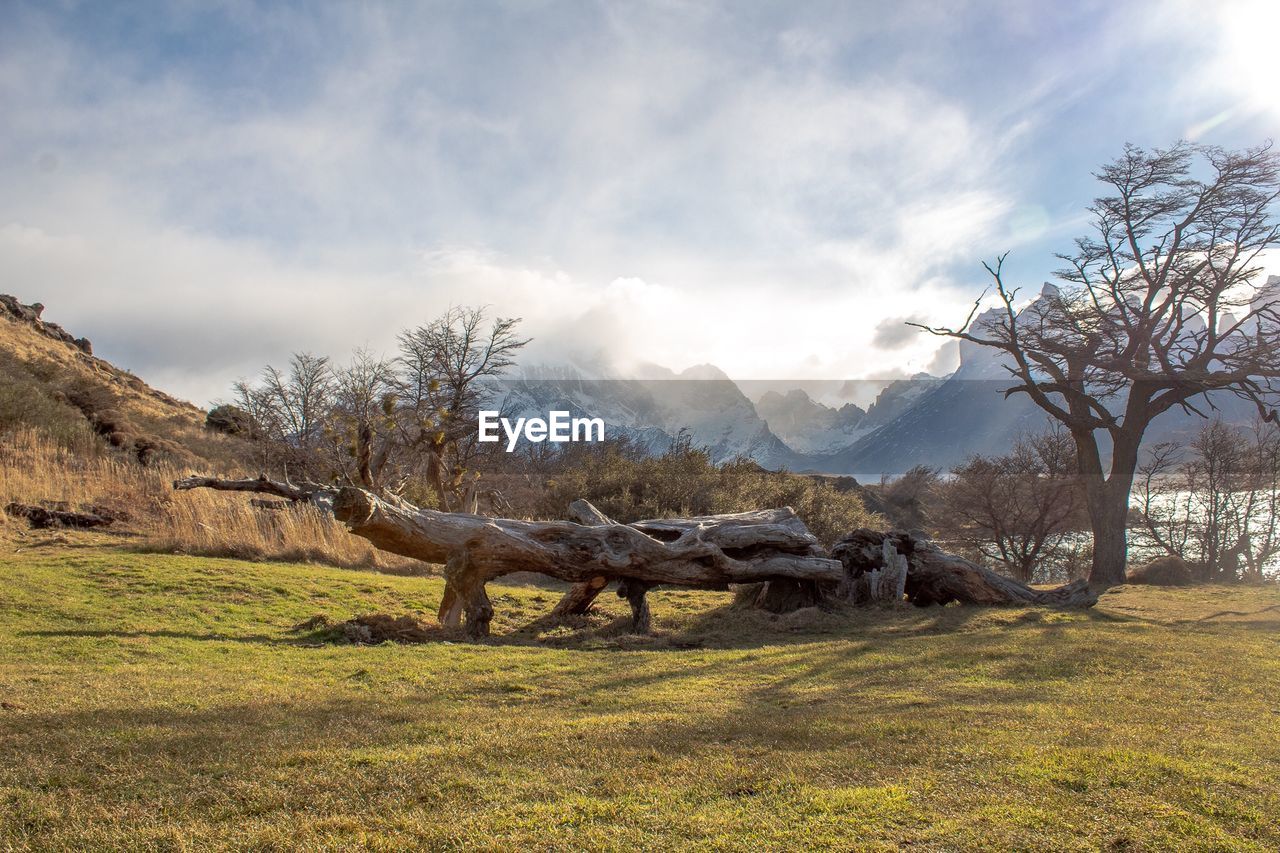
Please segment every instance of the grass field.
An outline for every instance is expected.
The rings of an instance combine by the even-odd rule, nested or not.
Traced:
[[[622,635],[620,601],[584,628],[539,623],[557,592],[533,587],[493,587],[498,613],[491,642],[363,647],[321,644],[288,628],[314,614],[430,613],[438,600],[441,581],[311,566],[141,554],[58,539],[0,560],[0,849],[439,849],[794,849],[798,848],[1277,849],[1280,841],[1280,598],[1276,590],[1120,588],[1087,613],[958,608],[769,616],[729,609],[729,595],[658,591],[652,595],[658,637]]]

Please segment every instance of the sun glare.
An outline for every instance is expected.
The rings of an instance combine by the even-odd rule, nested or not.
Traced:
[[[1237,107],[1252,112],[1265,110],[1280,113],[1280,96],[1277,92],[1277,80],[1280,76],[1280,51],[1276,51],[1276,40],[1280,30],[1280,5],[1270,0],[1241,0],[1237,2],[1223,4],[1218,11],[1221,33],[1222,72],[1228,84],[1242,95],[1243,102]]]

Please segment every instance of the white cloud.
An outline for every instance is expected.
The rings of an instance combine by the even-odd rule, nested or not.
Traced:
[[[0,94],[7,118],[0,130],[0,289],[47,303],[50,317],[95,340],[102,354],[201,402],[222,393],[230,381],[304,348],[341,355],[358,345],[389,349],[399,328],[429,319],[451,304],[488,304],[498,314],[522,316],[540,359],[607,348],[620,360],[652,360],[678,368],[707,361],[743,378],[842,378],[897,375],[929,366],[939,342],[921,333],[890,353],[872,346],[878,322],[888,315],[951,323],[966,313],[973,289],[955,280],[954,266],[1054,229],[1060,211],[1027,210],[1010,156],[1036,129],[1035,107],[1061,80],[1029,76],[1026,100],[996,113],[895,67],[851,64],[850,45],[871,50],[885,33],[918,39],[921,15],[862,16],[810,10],[751,24],[730,6],[677,4],[642,7],[614,3],[571,16],[528,16],[503,25],[434,15],[429,25],[401,7],[336,7],[325,13],[240,14],[247,40],[265,32],[313,61],[282,82],[269,56],[209,77],[146,64],[125,51],[91,50],[39,16],[25,18],[23,36],[0,51]],[[242,89],[218,85],[232,75]]]

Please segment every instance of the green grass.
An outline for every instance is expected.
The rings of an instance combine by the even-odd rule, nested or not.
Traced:
[[[577,629],[539,623],[558,593],[534,587],[494,587],[496,637],[482,646],[447,640],[414,646],[320,646],[288,627],[318,613],[341,619],[361,612],[430,613],[439,599],[440,581],[315,567],[137,554],[98,548],[40,548],[0,560],[0,848],[73,849],[482,848],[495,849],[965,849],[1276,849],[1280,844],[1280,610],[1276,590],[1121,588],[1088,613],[958,608],[769,616],[729,609],[727,594],[653,592],[656,638],[621,634],[623,605],[610,596],[606,614]]]

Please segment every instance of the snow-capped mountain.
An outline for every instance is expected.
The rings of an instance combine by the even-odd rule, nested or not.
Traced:
[[[1039,432],[1048,426],[1047,416],[1025,394],[1004,395],[1014,383],[1001,352],[963,340],[959,343],[960,367],[946,378],[922,374],[888,383],[866,410],[851,403],[835,408],[817,401],[801,388],[768,390],[753,404],[724,372],[711,365],[699,365],[678,373],[651,363],[622,372],[594,363],[527,368],[524,378],[502,384],[501,401],[508,416],[542,416],[552,410],[568,410],[576,417],[603,417],[607,436],[626,435],[654,454],[667,450],[680,432],[685,430],[695,445],[706,447],[717,462],[744,455],[769,468],[871,476],[900,474],[919,464],[949,469],[973,454],[1002,454],[1019,435]],[[1203,422],[1197,417],[1175,408],[1155,420],[1148,432],[1148,441],[1186,440]],[[1228,394],[1218,394],[1207,405],[1228,421],[1248,423],[1255,415],[1252,404]],[[981,333],[1004,316],[998,308],[975,317],[970,329]],[[1259,292],[1258,300],[1271,300],[1280,289],[1280,276],[1271,276]],[[1058,293],[1056,286],[1047,284],[1024,312]],[[1238,334],[1252,334],[1256,329],[1250,326]]]
[[[758,415],[763,418],[772,432],[793,450],[803,454],[830,454],[845,448],[875,427],[866,425],[867,411],[852,403],[834,409],[813,401],[805,390],[796,388],[783,393],[772,390],[766,391],[754,404]]]
[[[699,365],[678,373],[656,365],[643,365],[628,377],[608,376],[611,370],[592,365],[593,379],[578,367],[536,368],[526,372],[526,377],[503,384],[499,394],[502,409],[508,417],[541,416],[552,410],[569,411],[573,417],[599,417],[605,421],[607,436],[627,436],[656,454],[665,451],[681,432],[686,432],[694,445],[707,448],[713,460],[720,462],[746,455],[765,467],[793,467],[803,459],[779,439],[757,413],[755,407],[726,374],[711,365]]]
[[[1016,383],[1007,367],[1006,356],[997,350],[961,340],[959,368],[944,380],[923,377],[910,381],[910,390],[897,393],[911,397],[906,405],[894,405],[892,416],[839,453],[812,460],[812,468],[829,473],[898,474],[920,464],[949,469],[973,454],[996,454],[1005,452],[1018,435],[1040,432],[1049,426],[1049,417],[1024,394],[1004,395]],[[1155,419],[1147,430],[1146,441],[1188,440],[1204,423],[1197,415],[1174,408]],[[1233,423],[1250,423],[1257,414],[1252,404],[1229,393],[1218,393],[1197,407]],[[989,324],[1002,319],[1002,310],[994,309],[976,317],[970,329],[976,333],[989,333]],[[1258,294],[1258,301],[1272,301],[1280,287],[1280,276],[1271,276]],[[1037,300],[1023,308],[1023,312],[1035,310],[1040,300],[1058,296],[1058,288],[1046,282]],[[1194,335],[1203,330],[1203,321],[1197,317],[1188,322],[1186,335]],[[1111,407],[1124,406],[1122,397],[1108,402]]]

